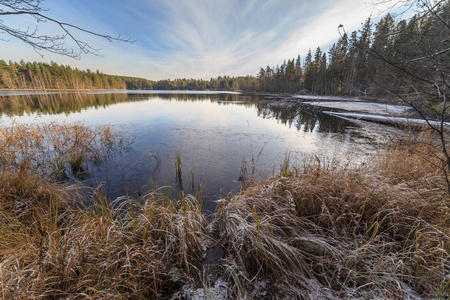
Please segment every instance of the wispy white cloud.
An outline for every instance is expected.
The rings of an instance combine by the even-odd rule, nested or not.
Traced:
[[[167,18],[158,30],[162,31],[161,41],[168,49],[167,54],[152,63],[158,71],[150,77],[187,77],[204,78],[215,77],[221,74],[238,75],[255,74],[260,66],[280,64],[283,59],[305,54],[309,48],[326,45],[338,38],[337,27],[341,22],[349,29],[354,29],[370,15],[372,9],[355,0],[333,1],[300,1],[245,1],[231,0],[229,1],[167,1],[165,7]]]
[[[191,0],[145,1],[140,0],[120,1],[99,0],[95,2],[84,0],[77,1],[77,5],[72,5],[66,0],[49,0],[47,4],[55,6],[54,13],[75,23],[81,23],[102,32],[119,32],[138,40],[134,45],[110,43],[103,40],[94,39],[91,43],[103,49],[101,53],[104,57],[84,57],[82,61],[75,62],[65,58],[49,56],[49,58],[61,63],[73,65],[83,68],[99,69],[106,73],[140,76],[152,79],[177,78],[205,78],[216,77],[222,74],[233,75],[255,75],[261,67],[278,65],[285,59],[296,57],[298,54],[305,55],[309,48],[325,47],[339,38],[337,27],[340,23],[349,31],[357,29],[364,20],[371,15],[373,7],[358,0],[327,0],[323,1],[303,0]],[[0,54],[8,56],[12,54],[0,50]],[[98,9],[106,4],[104,9]]]

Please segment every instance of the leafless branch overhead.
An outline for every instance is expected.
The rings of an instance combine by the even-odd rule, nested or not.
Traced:
[[[34,19],[35,25],[33,28],[27,27],[26,29],[14,27],[6,24],[4,20],[0,18],[0,33],[5,33],[11,37],[18,39],[31,46],[41,55],[45,51],[75,58],[79,58],[83,54],[93,54],[97,55],[99,50],[87,42],[79,38],[79,34],[84,33],[107,40],[111,42],[122,42],[133,43],[134,41],[128,38],[124,38],[119,35],[115,37],[110,35],[98,33],[88,29],[56,19],[47,15],[47,10],[42,8],[42,3],[46,0],[0,0],[0,16],[29,16]],[[61,33],[52,35],[44,33],[40,33],[38,25],[39,22],[44,22],[54,24],[61,29]],[[73,47],[67,45],[66,41],[71,41],[76,45]],[[2,41],[9,41],[3,38]]]

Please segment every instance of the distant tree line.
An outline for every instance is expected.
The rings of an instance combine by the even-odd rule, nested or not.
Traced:
[[[216,78],[211,78],[210,80],[194,79],[189,79],[161,80],[156,82],[153,89],[160,90],[202,90],[225,91],[233,91],[238,90],[251,91],[255,90],[259,87],[258,80],[256,77],[248,75],[249,76],[234,77],[224,76],[220,76]]]
[[[0,88],[9,89],[126,89],[128,81],[130,85],[137,81],[136,79],[109,75],[104,74],[98,71],[94,72],[90,70],[83,71],[77,69],[73,69],[69,66],[59,65],[53,62],[49,64],[40,62],[26,63],[22,60],[19,63],[10,61],[7,64],[4,60],[0,60]]]
[[[342,30],[340,39],[331,46],[327,54],[318,47],[313,54],[310,49],[302,63],[300,55],[295,58],[286,60],[279,66],[260,68],[259,74],[238,77],[220,76],[209,80],[195,79],[182,79],[153,81],[141,78],[109,75],[96,71],[73,69],[69,66],[59,65],[53,62],[49,64],[45,63],[6,62],[0,59],[0,88],[19,89],[27,88],[38,89],[107,89],[202,90],[234,90],[268,92],[304,93],[336,95],[368,95],[375,96],[386,95],[386,89],[391,91],[398,85],[408,69],[406,62],[417,64],[423,60],[417,49],[424,37],[442,37],[442,29],[447,32],[443,38],[427,38],[426,49],[444,49],[437,54],[449,56],[448,28],[437,23],[448,24],[450,1],[440,1],[430,9],[430,13],[419,14],[408,20],[396,21],[389,13],[374,26],[369,18],[360,29],[349,34]]]
[[[226,76],[208,80],[184,79],[166,80],[154,81],[142,78],[111,75],[105,74],[99,71],[83,70],[74,69],[69,66],[61,65],[54,62],[49,63],[35,62],[24,62],[22,59],[19,63],[10,61],[7,64],[4,60],[0,60],[0,89],[37,89],[41,90],[48,89],[117,89],[140,90],[239,90],[255,90],[258,86],[257,79],[253,76],[238,77],[234,78]]]

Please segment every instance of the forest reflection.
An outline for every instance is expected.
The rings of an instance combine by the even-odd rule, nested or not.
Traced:
[[[225,105],[238,102],[243,105],[250,106],[257,102],[257,97],[248,97],[237,94],[169,94],[109,93],[48,93],[44,94],[14,95],[0,96],[0,115],[4,114],[10,117],[15,116],[22,116],[25,114],[37,113],[53,115],[58,114],[67,114],[79,112],[83,109],[105,107],[115,104],[125,102],[135,102],[159,99],[181,101],[202,101],[209,100]]]
[[[341,133],[345,127],[350,125],[350,122],[343,119],[333,117],[329,115],[321,113],[321,109],[320,108],[307,105],[298,105],[295,109],[276,106],[272,106],[266,101],[258,102],[258,116],[267,119],[275,119],[285,125],[290,127],[294,126],[299,130],[305,132],[320,132]]]
[[[275,119],[285,125],[290,127],[295,126],[298,130],[306,132],[329,132],[336,133],[341,132],[343,128],[348,125],[348,121],[332,117],[322,113],[316,108],[304,105],[299,105],[296,109],[286,108],[269,105],[267,101],[260,101],[262,96],[250,94],[170,94],[166,93],[162,94],[122,93],[46,93],[44,94],[12,95],[0,96],[0,116],[6,115],[7,117],[22,116],[26,114],[41,114],[52,115],[77,113],[89,108],[105,108],[112,105],[124,102],[130,103],[134,102],[149,101],[153,99],[161,99],[167,101],[189,102],[204,101],[210,101],[222,105],[241,105],[248,108],[253,107],[257,107],[257,116],[267,119]]]

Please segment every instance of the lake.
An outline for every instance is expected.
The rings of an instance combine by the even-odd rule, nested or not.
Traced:
[[[202,190],[204,210],[210,212],[214,211],[216,200],[239,188],[241,183],[239,179],[244,172],[257,178],[266,178],[279,174],[280,166],[288,154],[291,166],[301,167],[302,161],[314,155],[321,159],[337,157],[346,161],[350,156],[352,164],[357,164],[386,139],[387,127],[379,125],[365,126],[321,113],[315,108],[290,111],[273,108],[260,96],[235,93],[154,91],[69,93],[1,92],[0,118],[3,125],[13,120],[24,123],[47,122],[63,122],[72,123],[81,121],[90,125],[100,125],[111,124],[116,131],[134,140],[130,148],[115,155],[101,165],[89,167],[89,175],[83,178],[85,184],[94,187],[102,185],[101,189],[111,201],[126,194],[137,197],[156,187],[163,187],[175,195],[182,193],[196,194]],[[175,166],[177,157],[181,160],[182,176],[178,178]]]

